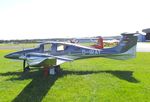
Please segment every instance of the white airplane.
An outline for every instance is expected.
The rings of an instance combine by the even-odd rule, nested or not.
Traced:
[[[102,57],[120,60],[124,60],[132,58],[135,58],[136,52],[137,38],[136,33],[133,33],[129,34],[122,34],[122,37],[118,45],[114,47],[110,48],[106,48],[102,49],[87,47],[76,44],[63,42],[54,42],[44,43],[40,44],[37,48],[27,49],[22,51],[18,51],[13,53],[11,53],[5,56],[5,58],[14,59],[23,60],[23,66],[24,72],[29,71],[30,69],[30,67],[42,67],[46,68],[49,67],[53,68],[56,73],[59,68],[60,68],[60,64],[71,61],[81,59],[91,58],[96,57]],[[27,62],[27,67],[26,65]]]

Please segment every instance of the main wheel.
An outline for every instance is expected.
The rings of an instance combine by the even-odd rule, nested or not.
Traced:
[[[60,74],[61,72],[61,70],[60,65],[55,65],[57,66],[54,66],[56,74]]]

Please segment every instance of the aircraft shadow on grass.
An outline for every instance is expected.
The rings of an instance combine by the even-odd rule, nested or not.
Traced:
[[[29,73],[25,73],[25,74],[21,72],[14,72],[0,73],[0,76],[7,76],[16,75],[20,77],[18,78],[11,78],[8,80],[19,80],[32,79],[32,80],[19,94],[12,102],[41,102],[42,100],[57,80],[58,79],[63,77],[67,75],[83,75],[92,74],[105,73],[109,73],[119,78],[120,79],[125,80],[129,82],[136,83],[140,82],[137,80],[132,76],[133,72],[134,71],[113,71],[109,70],[105,71],[72,71],[64,70],[58,75],[51,75],[47,77],[44,77],[42,71],[32,71]]]

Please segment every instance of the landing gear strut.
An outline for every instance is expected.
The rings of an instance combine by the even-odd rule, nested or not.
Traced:
[[[23,60],[23,72],[29,72],[30,70],[29,66],[26,67],[26,62],[27,61]]]

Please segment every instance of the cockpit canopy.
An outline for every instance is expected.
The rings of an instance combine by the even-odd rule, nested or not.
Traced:
[[[63,44],[55,43],[44,43],[40,44],[40,48],[39,46],[41,52],[44,53],[52,53],[50,54],[55,53],[55,54],[58,53],[62,53],[66,51],[67,49],[67,45]]]
[[[53,43],[44,43],[40,44],[40,48],[39,46],[41,52],[44,53],[48,53],[54,55],[58,55],[70,53],[77,53],[81,52],[81,51],[80,47],[73,45],[69,43],[64,43],[58,42],[60,43],[56,42],[57,43],[53,42],[55,43],[51,42]]]

